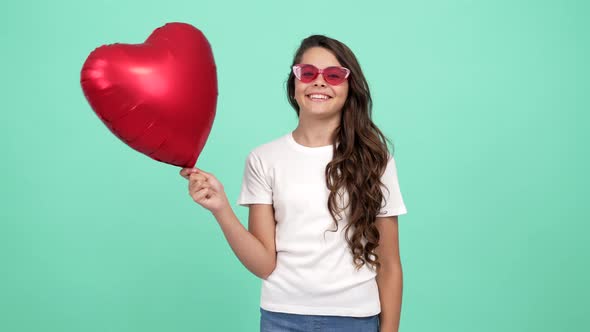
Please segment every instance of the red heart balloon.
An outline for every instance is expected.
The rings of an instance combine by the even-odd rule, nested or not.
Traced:
[[[81,72],[81,85],[85,96],[93,110],[112,133],[132,148],[158,161],[182,167],[193,167],[207,140],[214,120],[218,94],[216,68],[210,44],[200,30],[186,23],[169,23],[154,30],[143,44],[123,44],[117,43],[98,47],[86,59]]]

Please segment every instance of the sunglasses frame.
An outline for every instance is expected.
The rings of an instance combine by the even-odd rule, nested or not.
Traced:
[[[332,66],[321,69],[313,65],[309,64],[296,64],[292,66],[293,73],[298,80],[306,83],[310,83],[317,79],[321,74],[324,80],[324,81],[333,86],[341,84],[349,78],[351,72],[348,68],[340,66]],[[323,74],[326,69],[334,68],[343,69],[346,73],[344,78],[341,82],[334,84],[329,82],[330,79],[326,79],[326,78]],[[316,69],[317,71],[316,75],[308,82],[301,81],[301,73],[303,66],[310,66]]]

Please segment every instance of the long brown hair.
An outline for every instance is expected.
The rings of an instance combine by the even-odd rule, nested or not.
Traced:
[[[348,96],[342,108],[340,125],[336,128],[333,138],[333,157],[326,167],[325,171],[327,187],[330,191],[328,202],[328,208],[338,231],[338,221],[341,217],[340,212],[349,208],[348,223],[345,227],[345,237],[353,257],[353,262],[358,270],[366,263],[373,268],[380,268],[379,258],[376,252],[380,237],[379,232],[375,224],[376,216],[382,207],[383,199],[381,177],[387,165],[389,156],[388,143],[393,146],[372,121],[372,101],[368,84],[355,55],[346,45],[334,39],[321,35],[313,35],[303,40],[294,57],[292,65],[299,63],[305,51],[313,47],[321,47],[333,53],[340,64],[350,70]],[[287,83],[287,92],[289,101],[299,117],[299,105],[294,97],[295,89],[294,75],[291,70]],[[343,198],[344,192],[349,196],[346,206],[339,206],[336,198]]]

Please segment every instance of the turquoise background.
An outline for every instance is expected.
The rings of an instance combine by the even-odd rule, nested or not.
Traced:
[[[400,243],[404,269],[404,298],[400,331],[590,331],[590,256],[588,212],[590,45],[590,4],[586,1],[297,1],[107,1],[29,1],[4,3],[1,12],[1,142],[2,152],[0,197],[0,331],[32,331],[258,331],[260,282],[238,262],[211,214],[193,202],[176,167],[158,163],[130,149],[107,130],[85,101],[78,81],[84,58],[97,46],[116,42],[141,43],[154,29],[170,21],[191,23],[203,31],[213,47],[219,78],[218,114],[198,166],[215,174],[222,181],[242,223],[247,224],[247,209],[236,205],[246,155],[253,148],[295,129],[297,117],[287,102],[284,86],[293,54],[302,38],[314,33],[326,34],[348,44],[358,57],[374,94],[374,120],[394,143],[401,188],[409,213],[400,218]]]

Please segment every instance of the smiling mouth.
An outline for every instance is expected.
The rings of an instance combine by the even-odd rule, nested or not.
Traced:
[[[309,94],[305,96],[315,102],[325,102],[331,99],[332,97],[327,95],[321,94]]]

